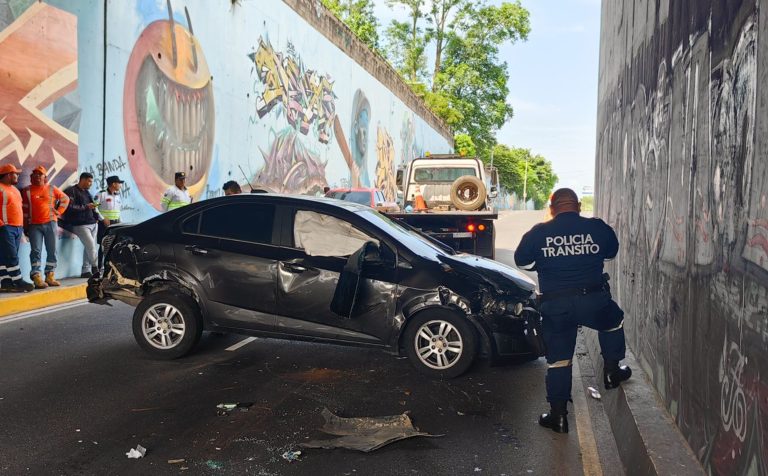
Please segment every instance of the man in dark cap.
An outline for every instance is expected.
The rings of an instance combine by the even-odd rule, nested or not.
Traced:
[[[164,194],[161,200],[161,204],[163,211],[168,211],[183,207],[192,203],[192,199],[185,184],[186,184],[186,176],[184,172],[176,172],[174,177],[175,181],[174,186],[170,187]]]
[[[111,176],[106,178],[107,189],[100,192],[96,195],[95,200],[98,206],[97,210],[100,217],[97,233],[97,242],[99,245],[106,234],[107,227],[111,225],[120,223],[122,206],[121,199],[121,187],[124,182],[117,176]],[[99,246],[98,257],[98,262],[100,270],[103,276],[103,249]]]
[[[623,328],[623,312],[612,299],[603,267],[604,261],[616,257],[619,244],[614,230],[601,219],[580,217],[581,205],[575,191],[563,187],[553,193],[550,203],[551,220],[537,225],[524,235],[514,255],[516,264],[524,269],[536,270],[539,278],[543,336],[546,348],[546,356],[549,366],[546,379],[547,397],[551,407],[550,412],[541,415],[539,421],[541,425],[560,433],[568,433],[567,403],[571,398],[572,362],[577,334],[577,326],[582,325],[599,331],[599,340],[604,360],[604,384],[606,389],[614,388],[631,376],[631,369],[618,365],[625,356],[625,338]]]

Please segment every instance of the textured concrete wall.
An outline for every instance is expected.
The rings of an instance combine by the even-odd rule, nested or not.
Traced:
[[[325,187],[356,185],[380,188],[394,201],[396,166],[426,152],[445,153],[452,149],[452,133],[417,98],[383,59],[370,53],[345,26],[313,0],[242,0],[237,2],[202,0],[50,0],[0,0],[0,163],[10,162],[23,168],[22,186],[29,182],[28,173],[39,163],[49,168],[51,182],[61,187],[72,184],[81,170],[93,172],[98,182],[114,173],[126,180],[123,192],[125,220],[135,222],[157,215],[161,194],[173,181],[174,171],[185,170],[195,201],[220,195],[222,184],[229,180],[258,183],[280,192],[318,194]],[[62,235],[60,269],[62,275],[80,274],[81,247],[69,234]],[[22,266],[26,274],[28,250],[22,249]]]
[[[702,463],[715,475],[768,474],[768,148],[768,9],[759,9],[757,0],[603,0],[598,112],[596,213],[617,228],[622,247],[612,271],[617,297],[627,313],[625,325],[631,345],[666,406]]]

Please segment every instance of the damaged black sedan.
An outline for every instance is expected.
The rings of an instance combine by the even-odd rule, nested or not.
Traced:
[[[198,341],[203,330],[232,332],[259,336],[374,347],[407,356],[418,370],[435,377],[452,378],[466,371],[479,353],[494,357],[532,353],[525,336],[526,320],[535,320],[535,284],[519,271],[491,260],[460,253],[368,207],[331,199],[265,194],[222,197],[183,207],[136,225],[111,227],[102,244],[105,252],[105,273],[88,282],[88,299],[102,304],[113,298],[135,306],[133,333],[140,346],[156,357],[172,359],[188,354]]]

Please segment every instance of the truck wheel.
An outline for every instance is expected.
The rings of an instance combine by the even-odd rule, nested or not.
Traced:
[[[185,294],[162,291],[148,295],[136,308],[133,318],[133,333],[138,344],[147,352],[155,357],[162,359],[173,359],[181,357],[189,352],[198,342],[203,331],[202,319],[199,308],[193,299]]]
[[[486,198],[486,188],[483,182],[477,177],[469,175],[458,177],[452,184],[450,194],[451,202],[457,209],[465,211],[472,211],[480,209],[485,204]]]
[[[429,309],[420,312],[411,320],[405,332],[404,339],[407,354],[412,365],[421,373],[434,378],[447,379],[456,377],[468,370],[475,358],[477,351],[477,337],[471,323],[451,310],[445,309]]]

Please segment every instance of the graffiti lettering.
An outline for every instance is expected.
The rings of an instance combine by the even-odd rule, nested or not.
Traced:
[[[107,161],[102,164],[97,164],[97,168],[100,174],[106,176],[125,170],[128,165],[128,163],[120,157]]]
[[[315,125],[319,141],[324,144],[329,143],[332,125],[335,118],[335,95],[332,90],[333,83],[328,75],[321,75],[312,70],[307,70],[290,44],[286,56],[274,51],[270,43],[260,37],[258,50],[248,56],[256,64],[256,72],[265,89],[257,99],[257,113],[260,118],[265,116],[278,104],[282,104],[288,122],[304,135],[308,134],[311,124]]]
[[[726,338],[723,347],[719,370],[719,381],[721,385],[721,417],[724,430],[733,432],[742,443],[745,439],[747,428],[747,403],[742,382],[742,375],[747,359],[741,353],[736,343],[731,342],[729,346]]]

